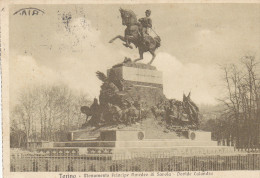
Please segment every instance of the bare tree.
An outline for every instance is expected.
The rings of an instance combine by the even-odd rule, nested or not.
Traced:
[[[11,116],[12,123],[11,127],[12,129],[13,135],[18,135],[14,133],[20,131],[25,132],[26,138],[26,142],[33,141],[45,140],[50,141],[55,141],[64,140],[66,137],[66,133],[71,130],[80,128],[81,124],[85,121],[85,117],[80,111],[80,107],[90,103],[88,97],[84,94],[78,94],[64,85],[56,85],[52,86],[37,86],[33,88],[27,88],[21,91],[18,101],[17,105],[12,109]],[[21,138],[17,138],[21,140]]]
[[[222,67],[224,75],[223,80],[224,78],[226,93],[226,97],[219,100],[225,105],[225,110],[221,116],[230,122],[227,122],[232,125],[232,129],[226,125],[223,125],[222,133],[224,133],[224,130],[229,130],[228,135],[225,135],[226,139],[232,138],[235,142],[237,146],[245,146],[250,147],[254,146],[259,145],[259,109],[259,97],[260,91],[259,74],[257,74],[258,64],[254,56],[246,56],[241,59],[241,65],[234,65],[226,66]]]

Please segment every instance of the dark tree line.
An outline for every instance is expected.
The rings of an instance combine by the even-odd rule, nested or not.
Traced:
[[[15,106],[11,110],[10,116],[11,124],[11,131],[10,138],[12,147],[19,147],[26,146],[27,141],[59,141],[66,140],[68,131],[80,128],[82,124],[85,120],[85,116],[81,113],[80,108],[83,105],[89,105],[90,103],[88,97],[84,94],[79,94],[74,92],[64,85],[55,85],[51,86],[38,86],[31,88],[26,88],[21,91]]]

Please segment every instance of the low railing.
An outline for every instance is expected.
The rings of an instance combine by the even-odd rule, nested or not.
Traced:
[[[241,152],[254,153],[260,153],[260,148],[258,147],[254,147],[256,148],[253,147],[251,148],[235,148],[235,151]]]
[[[260,170],[260,154],[247,154],[227,155],[223,156],[217,155],[193,156],[173,156],[169,153],[163,153],[161,154],[157,153],[143,154],[136,153],[132,154],[117,154],[109,155],[105,154],[81,155],[67,155],[59,156],[40,154],[11,154],[11,166],[10,168],[12,172],[59,172],[63,171],[86,172],[106,172],[129,171],[213,171],[236,170]]]

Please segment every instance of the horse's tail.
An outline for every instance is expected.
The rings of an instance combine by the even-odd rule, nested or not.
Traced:
[[[157,37],[154,37],[154,39],[156,43],[156,48],[159,48],[161,45],[161,40],[159,36],[155,36]]]

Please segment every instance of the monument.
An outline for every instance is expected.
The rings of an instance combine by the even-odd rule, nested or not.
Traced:
[[[38,151],[53,154],[63,154],[67,153],[80,154],[108,154],[127,153],[131,154],[137,152],[149,153],[160,152],[169,152],[174,155],[201,154],[216,154],[233,151],[233,147],[223,147],[217,146],[217,142],[211,140],[211,132],[197,131],[199,120],[199,109],[191,99],[191,94],[183,95],[183,101],[179,101],[174,99],[167,99],[163,93],[163,71],[158,71],[155,66],[151,65],[156,56],[155,51],[160,45],[161,40],[159,36],[153,38],[148,33],[148,29],[152,27],[150,16],[151,10],[146,10],[146,17],[138,20],[134,12],[130,10],[120,9],[122,20],[122,24],[127,26],[125,32],[125,36],[118,35],[109,42],[111,43],[118,38],[125,42],[124,47],[133,48],[130,44],[134,44],[139,51],[140,57],[133,61],[126,57],[123,62],[115,65],[107,70],[107,74],[97,71],[96,75],[102,82],[99,98],[95,98],[92,106],[81,106],[82,113],[86,114],[86,122],[80,130],[72,131],[69,134],[69,141],[65,142],[57,142],[46,148],[39,148]],[[143,52],[149,52],[153,55],[150,64],[136,63],[143,58]]]

